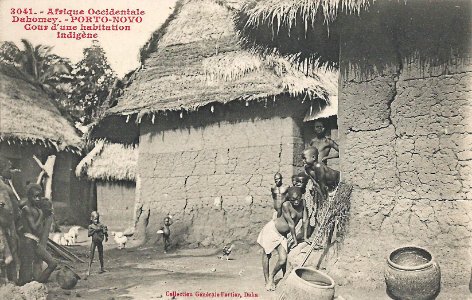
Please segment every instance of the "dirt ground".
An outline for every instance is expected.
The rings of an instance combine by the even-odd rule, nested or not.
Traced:
[[[98,274],[99,264],[97,254],[92,269],[92,274],[85,280],[87,263],[72,264],[73,268],[82,278],[74,289],[69,291],[63,290],[58,286],[53,275],[48,283],[49,293],[48,299],[92,299],[96,300],[127,299],[234,299],[239,298],[238,292],[243,299],[277,299],[277,292],[268,292],[264,290],[264,285],[259,251],[257,247],[247,250],[234,250],[229,261],[217,259],[221,249],[173,249],[167,254],[163,253],[162,245],[159,241],[156,246],[150,246],[135,248],[117,249],[117,245],[111,237],[109,242],[105,244],[105,265],[106,273]],[[354,287],[336,287],[336,299],[342,300],[371,299],[390,300],[383,290],[365,291],[359,290]],[[443,290],[437,299],[442,300],[471,299],[467,286],[461,286],[456,288]],[[83,229],[79,237],[77,245],[68,248],[83,259],[88,261],[88,240]],[[225,297],[197,297],[197,292],[225,292],[229,294]],[[184,293],[192,293],[192,296],[172,296],[171,292]]]

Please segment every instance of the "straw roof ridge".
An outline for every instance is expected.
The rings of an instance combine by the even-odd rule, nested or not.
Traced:
[[[96,141],[95,146],[78,164],[75,171],[77,176],[86,176],[90,179],[94,180],[117,181],[136,181],[136,168],[138,156],[138,148],[133,145],[127,145],[107,142],[103,140]]]
[[[157,30],[153,32],[150,39],[146,43],[140,50],[140,58],[141,64],[144,64],[145,60],[149,58],[150,54],[151,54],[157,50],[159,42],[162,37],[167,31],[170,22],[174,20],[180,11],[183,5],[186,0],[178,0],[175,4],[173,12],[169,16],[164,22]]]
[[[68,151],[80,153],[82,146],[80,138],[76,130],[64,116],[60,112],[46,93],[39,87],[28,79],[18,70],[14,66],[0,63],[0,141],[22,144],[23,142],[54,148],[58,151]]]
[[[228,103],[232,101],[251,101],[273,96],[287,94],[312,100],[316,98],[329,102],[329,94],[317,78],[310,78],[294,67],[285,67],[279,70],[281,66],[289,66],[288,62],[276,64],[254,52],[243,50],[240,45],[233,21],[235,9],[229,9],[225,2],[221,5],[213,0],[187,0],[179,2],[180,6],[172,17],[153,37],[159,36],[159,41],[155,43],[156,51],[149,53],[142,67],[134,74],[130,84],[125,89],[116,106],[107,111],[108,115],[137,115],[138,122],[145,115],[169,111],[192,111],[216,103]],[[337,82],[336,74],[332,74],[332,78]]]

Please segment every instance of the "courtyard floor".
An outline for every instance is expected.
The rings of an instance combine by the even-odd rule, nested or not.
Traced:
[[[246,250],[234,250],[229,261],[217,259],[221,249],[174,249],[167,254],[163,253],[161,244],[151,247],[127,248],[119,250],[111,237],[109,242],[105,244],[105,265],[106,273],[98,274],[98,254],[95,255],[96,260],[92,266],[92,274],[85,280],[87,263],[72,265],[74,269],[82,278],[74,289],[67,291],[60,288],[52,276],[48,284],[49,292],[48,299],[92,299],[97,300],[104,299],[108,300],[133,299],[236,299],[240,296],[244,299],[277,299],[277,292],[265,292],[260,257],[260,253],[257,248]],[[366,291],[347,286],[336,287],[336,299],[342,300],[371,299],[390,300],[384,290]],[[461,286],[443,290],[437,299],[442,300],[471,299],[467,286]],[[87,261],[88,249],[88,240],[83,231],[76,245],[68,248],[82,258]],[[225,291],[227,297],[197,297],[197,293],[217,293]],[[188,296],[173,296],[172,292],[183,294]]]

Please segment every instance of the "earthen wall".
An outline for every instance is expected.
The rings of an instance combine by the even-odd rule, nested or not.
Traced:
[[[372,287],[382,285],[387,256],[394,248],[406,245],[416,245],[429,249],[441,266],[443,284],[450,285],[466,284],[470,277],[471,264],[470,247],[472,240],[472,117],[472,66],[467,64],[431,67],[418,60],[402,61],[395,60],[402,55],[389,39],[389,35],[378,26],[377,32],[373,32],[370,38],[385,46],[377,54],[386,64],[381,72],[368,74],[364,79],[351,73],[356,63],[345,56],[341,64],[343,74],[338,115],[341,150],[342,178],[355,186],[352,195],[351,218],[346,239],[330,269],[340,282],[352,282],[360,286]],[[351,48],[358,42],[354,36],[342,45]]]
[[[127,182],[103,182],[99,181],[97,184],[97,209],[100,213],[101,222],[107,225],[108,229],[111,231],[123,231],[133,225],[133,217],[135,201],[135,184]]]
[[[163,123],[143,123],[141,127],[138,167],[140,186],[137,205],[138,217],[146,218],[146,237],[152,239],[157,237],[155,233],[163,224],[163,217],[169,213],[173,215],[174,223],[171,228],[174,243],[195,246],[206,246],[232,242],[254,245],[258,234],[263,226],[271,217],[273,211],[270,190],[275,172],[282,172],[285,184],[290,184],[290,178],[299,166],[301,149],[303,145],[301,134],[301,121],[291,116],[293,109],[281,108],[277,112],[269,108],[259,107],[244,108],[233,110],[227,110],[221,115],[217,116],[210,113],[196,115],[194,119],[179,119],[175,122]]]

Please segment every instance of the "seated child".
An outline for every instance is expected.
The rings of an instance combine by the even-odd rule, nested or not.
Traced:
[[[308,147],[303,152],[302,158],[304,159],[305,171],[308,176],[309,180],[306,187],[307,191],[305,195],[305,202],[308,212],[309,223],[308,224],[309,234],[310,236],[319,225],[318,214],[321,208],[327,202],[329,193],[335,191],[340,181],[340,172],[328,167],[324,164],[318,162],[318,149],[314,147]]]

